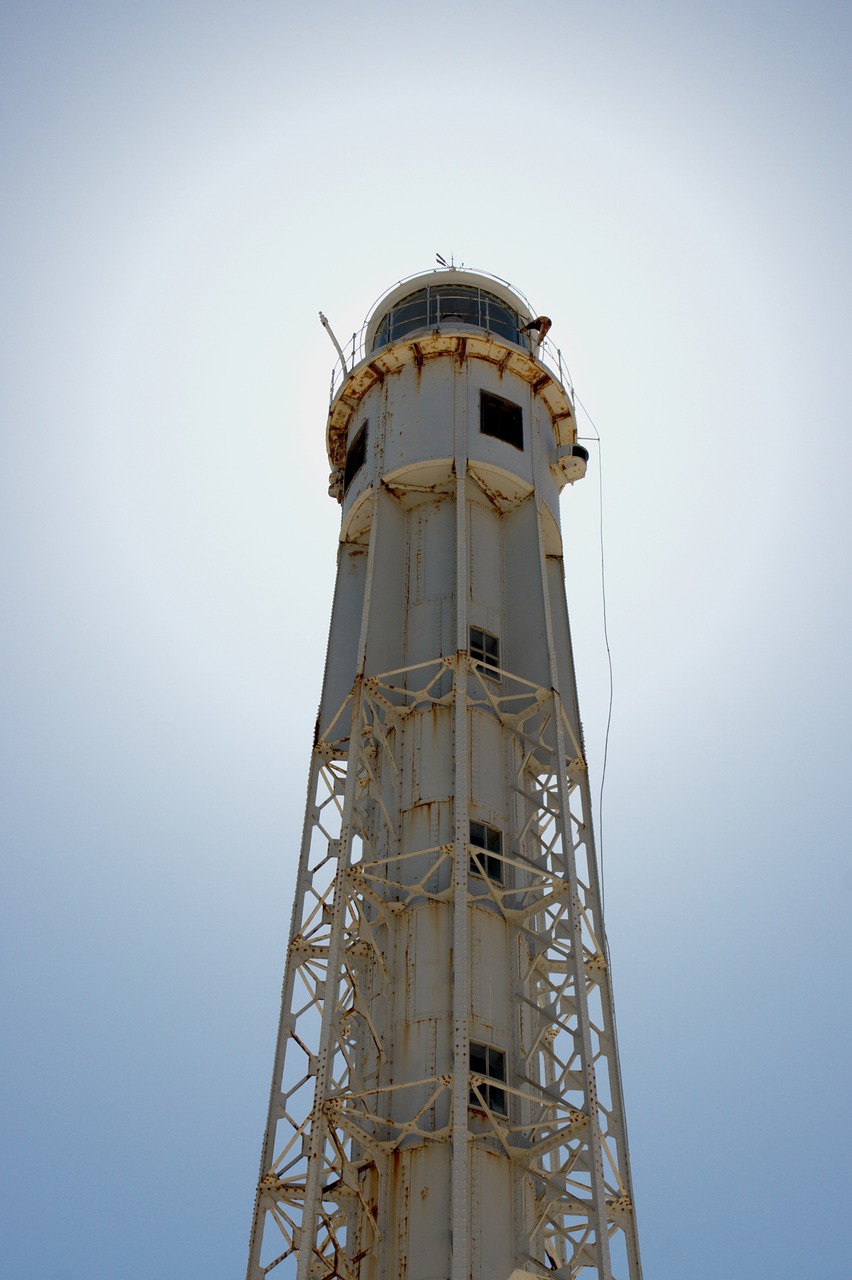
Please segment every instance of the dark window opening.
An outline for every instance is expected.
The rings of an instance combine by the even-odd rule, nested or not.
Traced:
[[[471,658],[476,662],[491,667],[499,668],[500,659],[499,638],[479,628],[470,627],[469,634],[469,649]]]
[[[471,1106],[482,1107],[482,1100],[493,1111],[506,1115],[506,1090],[492,1081],[506,1083],[506,1056],[504,1052],[493,1047],[470,1042],[470,1071],[485,1078],[481,1084],[477,1086],[478,1092],[474,1088],[470,1088],[469,1101]]]
[[[502,834],[500,830],[480,821],[470,820],[469,827],[469,842],[477,851],[476,856],[470,855],[470,873],[478,875],[484,875],[490,880],[496,883],[503,883]]]
[[[488,392],[480,391],[480,427],[481,433],[498,439],[520,450],[524,449],[523,434],[523,415],[521,406]]]
[[[367,422],[365,421],[354,437],[347,451],[344,470],[344,494],[348,489],[351,481],[364,464],[366,456],[366,444]]]

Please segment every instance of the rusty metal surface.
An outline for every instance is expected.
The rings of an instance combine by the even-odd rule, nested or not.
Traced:
[[[615,1092],[607,969],[593,866],[587,776],[578,739],[557,695],[501,671],[498,691],[467,657],[458,657],[365,680],[334,721],[339,738],[317,744],[318,765],[306,832],[309,857],[289,950],[284,1046],[295,1065],[275,1086],[276,1138],[260,1183],[259,1208],[274,1220],[285,1256],[296,1252],[310,1230],[314,1260],[305,1276],[385,1277],[376,1261],[383,1253],[365,1183],[398,1202],[394,1257],[412,1265],[405,1241],[415,1207],[395,1180],[410,1177],[411,1151],[461,1138],[468,1152],[468,1094],[475,1098],[473,1148],[498,1155],[527,1188],[529,1220],[522,1238],[539,1259],[531,1274],[544,1275],[563,1253],[573,1275],[581,1263],[600,1276],[639,1274],[611,1269],[607,1253],[610,1236],[632,1230],[633,1217],[622,1128]],[[512,848],[504,854],[504,884],[480,881],[472,894],[466,865],[473,853],[467,840],[401,851],[396,823],[413,793],[399,771],[399,739],[425,720],[451,714],[484,717],[512,764]],[[464,1000],[473,1035],[506,1035],[504,1024],[522,1007],[507,1117],[490,1110],[477,1078],[428,1046],[437,1026],[449,1017],[452,990],[458,993],[459,934],[449,952],[446,931],[454,910],[464,930],[482,939],[470,963],[478,983]],[[484,999],[500,956],[515,972],[512,990]],[[449,1108],[453,1082],[464,1096],[462,1125]],[[356,1227],[340,1206],[346,1185],[354,1207]],[[313,1227],[300,1216],[313,1195],[317,1219]],[[379,1008],[399,988],[399,1015]],[[475,1223],[488,1205],[464,1202]],[[451,692],[439,694],[444,673],[454,676]],[[445,1187],[436,1209],[440,1219],[449,1207]],[[484,927],[468,917],[471,908],[483,914]],[[361,1245],[346,1248],[355,1229]],[[495,998],[503,1013],[488,1012]]]
[[[354,416],[358,414],[365,397],[370,390],[401,371],[409,363],[420,369],[428,361],[449,359],[463,365],[466,360],[484,362],[494,367],[500,374],[513,373],[531,388],[548,411],[558,444],[573,444],[576,439],[576,422],[572,396],[554,373],[543,366],[531,353],[507,347],[506,343],[488,335],[459,332],[459,326],[421,333],[384,348],[352,369],[330,407],[326,435],[327,450],[331,471],[342,473],[348,435]]]
[[[420,332],[375,353],[351,371],[329,415],[330,454],[341,474],[346,440],[364,428],[367,446],[343,501],[338,578],[323,694],[314,745],[269,1107],[250,1247],[247,1280],[450,1280],[641,1279],[589,790],[562,576],[558,494],[574,464],[575,426],[569,393],[533,355],[480,332]],[[480,432],[480,394],[499,390],[522,409],[523,449]],[[469,628],[497,642],[500,659],[477,660]],[[485,854],[471,836],[486,827],[501,837]]]

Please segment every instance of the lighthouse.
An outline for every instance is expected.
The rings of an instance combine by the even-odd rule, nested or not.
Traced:
[[[547,333],[552,324],[508,284],[487,274],[449,268],[411,277],[384,295],[334,369],[326,438],[332,496],[342,505],[337,574],[324,678],[315,730],[268,1111],[251,1233],[247,1280],[530,1280],[534,1277],[641,1280],[611,983],[564,582],[559,493],[585,475],[588,457],[577,436],[571,384]]]

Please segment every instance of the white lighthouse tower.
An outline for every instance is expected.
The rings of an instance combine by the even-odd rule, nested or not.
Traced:
[[[383,297],[334,374],[327,437],[332,493],[342,504],[338,570],[322,697],[316,727],[268,1117],[251,1238],[247,1280],[503,1280],[641,1277],[608,963],[564,586],[559,491],[585,473],[587,454],[577,443],[571,387],[544,337],[551,324],[502,281],[468,271],[440,270],[409,279]]]

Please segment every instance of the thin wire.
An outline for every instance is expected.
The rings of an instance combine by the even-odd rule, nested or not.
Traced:
[[[601,563],[601,581],[603,630],[608,663],[609,679],[609,699],[599,797],[598,816],[601,899],[602,911],[605,906],[604,853],[603,802],[613,705],[613,665],[608,632],[606,595],[603,520],[602,449],[600,433],[584,404],[575,391],[574,399],[580,406],[595,434],[594,438],[598,446],[599,506],[599,536]]]

